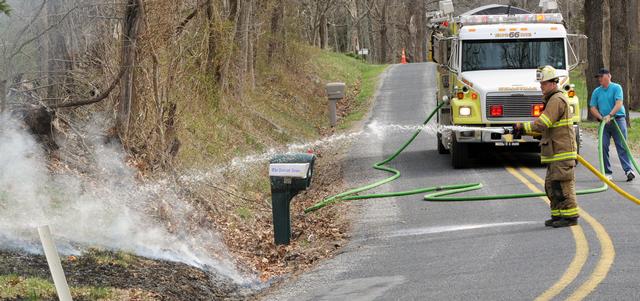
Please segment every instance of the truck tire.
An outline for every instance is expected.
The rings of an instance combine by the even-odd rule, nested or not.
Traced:
[[[468,165],[469,149],[469,145],[465,143],[458,143],[454,136],[452,143],[451,149],[452,167],[455,169],[462,169],[467,167]]]
[[[447,149],[446,149],[442,142],[442,134],[438,133],[437,136],[437,149],[439,154],[448,154],[451,152]]]

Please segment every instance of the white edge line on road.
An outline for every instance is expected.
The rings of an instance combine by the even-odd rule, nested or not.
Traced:
[[[527,221],[525,222],[509,222],[499,223],[477,224],[458,225],[446,226],[441,226],[421,228],[417,228],[394,231],[383,237],[387,238],[410,236],[416,236],[449,232],[479,229],[497,227],[525,225],[535,224],[539,222],[533,221]]]

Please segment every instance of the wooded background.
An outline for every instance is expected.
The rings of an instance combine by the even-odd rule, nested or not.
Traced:
[[[304,45],[357,55],[359,49],[367,48],[370,54],[363,58],[372,63],[397,63],[404,48],[410,62],[425,62],[428,49],[427,12],[437,10],[438,0],[199,0],[175,1],[144,0],[1,0],[0,9],[10,15],[0,15],[0,53],[0,109],[19,104],[32,106],[23,113],[38,121],[61,118],[69,129],[77,122],[91,118],[89,112],[102,112],[113,117],[113,126],[106,139],[117,139],[129,150],[157,166],[169,166],[182,144],[176,133],[180,115],[194,108],[188,105],[199,102],[216,111],[239,105],[260,85],[265,85],[269,69],[295,70],[305,63]],[[601,67],[610,67],[614,81],[623,84],[629,107],[640,108],[640,25],[638,0],[559,0],[560,10],[565,17],[570,32],[589,35],[587,62],[584,66],[589,92],[595,88],[596,82],[592,75]],[[491,3],[509,4],[537,11],[538,0],[512,0],[508,1],[454,1],[457,13]]]

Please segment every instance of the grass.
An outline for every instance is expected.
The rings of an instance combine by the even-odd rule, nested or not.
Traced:
[[[594,121],[583,121],[580,125],[581,128],[590,129],[592,129],[597,130],[599,127],[599,123]]]
[[[121,251],[115,252],[114,253],[110,252],[105,252],[98,249],[89,249],[85,255],[90,256],[100,265],[110,265],[108,264],[114,265],[121,266],[125,268],[130,267],[128,266],[136,260],[131,254]]]
[[[56,291],[53,282],[47,279],[35,277],[24,277],[16,275],[4,275],[0,277],[0,300],[10,299],[31,300],[54,299],[56,296]],[[104,300],[113,297],[113,289],[104,287],[71,287],[71,293],[74,298],[80,298],[92,300]]]
[[[374,95],[377,87],[378,79],[379,75],[386,69],[386,65],[365,65],[361,67],[362,76],[361,81],[361,85],[359,93],[356,97],[356,104],[352,111],[341,122],[338,126],[339,129],[346,129],[350,128],[353,122],[362,120],[369,106],[369,102]]]
[[[345,92],[350,105],[348,115],[338,121],[337,131],[346,130],[365,117],[376,89],[379,75],[386,69],[387,65],[373,65],[349,56],[302,45],[290,45],[297,50],[289,52],[290,56],[286,61],[279,61],[266,66],[260,59],[256,66],[256,85],[254,90],[248,89],[240,95],[230,96],[209,86],[213,84],[208,77],[192,77],[193,93],[183,96],[190,98],[180,101],[178,135],[182,145],[177,159],[181,169],[204,168],[225,164],[234,158],[262,153],[266,150],[293,143],[302,143],[318,139],[323,134],[331,133],[327,114],[328,106],[325,90],[326,82],[344,82],[347,87]],[[234,184],[229,189],[243,198],[230,196],[234,201],[233,206],[225,206],[226,214],[247,223],[253,222],[264,214],[260,210],[264,200],[269,201],[270,184],[263,161],[255,170],[256,165],[239,166],[238,170],[225,171],[225,180]],[[211,188],[202,188],[203,193],[208,195]]]
[[[344,130],[350,128],[354,121],[361,121],[369,107],[369,103],[376,91],[379,76],[387,67],[387,65],[378,65],[368,64],[360,60],[337,53],[326,53],[318,58],[317,63],[321,66],[330,66],[330,68],[320,68],[320,77],[331,79],[330,81],[337,81],[344,82],[352,93],[354,88],[360,89],[355,96],[355,104],[349,114],[339,122],[338,129]]]
[[[627,142],[632,152],[636,154],[640,153],[640,147],[637,146],[640,145],[640,119],[631,119],[631,125],[628,129],[628,135]],[[590,121],[586,121],[581,124],[581,128],[585,129],[597,136],[597,131],[599,127],[599,122]]]
[[[570,72],[571,82],[575,87],[576,93],[580,101],[580,108],[587,108],[587,102],[588,94],[585,76],[581,70],[577,69]]]
[[[353,122],[361,120],[369,107],[369,101],[375,93],[378,76],[387,67],[383,65],[373,65],[343,54],[326,51],[299,45],[294,65],[281,63],[268,65],[261,63],[257,65],[256,86],[254,90],[246,89],[242,95],[228,96],[208,87],[213,84],[208,77],[194,77],[192,81],[196,91],[183,101],[177,102],[184,106],[179,108],[180,116],[179,136],[182,143],[179,155],[179,163],[185,167],[220,164],[238,156],[259,153],[278,145],[317,139],[324,129],[329,127],[327,112],[327,101],[324,91],[324,85],[329,82],[345,82],[347,86],[346,94],[353,101],[349,115],[341,119],[338,128],[342,130],[350,128]]]
[[[236,209],[236,213],[241,219],[246,220],[252,217],[253,215],[252,210],[248,208],[244,207],[240,207]]]
[[[361,110],[357,110],[352,112],[343,119],[340,122],[337,126],[339,130],[346,130],[350,128],[353,123],[362,120],[365,114],[365,112]]]
[[[640,141],[640,119],[632,119],[631,121],[631,125],[628,129],[628,137],[627,141],[629,146],[632,150],[633,152],[638,153],[639,148],[638,145]]]
[[[358,104],[361,104],[371,99],[375,93],[377,86],[378,80],[378,76],[388,67],[385,65],[365,65],[361,66],[362,76],[362,83],[361,90],[356,99]]]

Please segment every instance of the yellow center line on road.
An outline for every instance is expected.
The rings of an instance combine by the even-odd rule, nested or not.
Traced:
[[[564,273],[556,283],[535,299],[537,301],[551,300],[552,299],[559,294],[570,284],[575,280],[587,261],[589,250],[588,242],[581,226],[571,227],[571,229],[575,242],[575,247],[576,251],[574,257]],[[532,191],[538,193],[543,192],[533,184],[517,170],[512,167],[505,167],[508,172],[528,187]],[[539,197],[548,204],[550,203],[547,197]]]
[[[582,208],[579,216],[583,219],[593,228],[600,243],[601,254],[597,264],[593,271],[587,280],[570,295],[566,300],[582,300],[588,296],[607,276],[615,259],[615,249],[612,241],[608,233],[602,224],[601,224],[587,212]],[[544,185],[544,180],[541,178],[530,169],[522,166],[520,169],[540,184]]]

